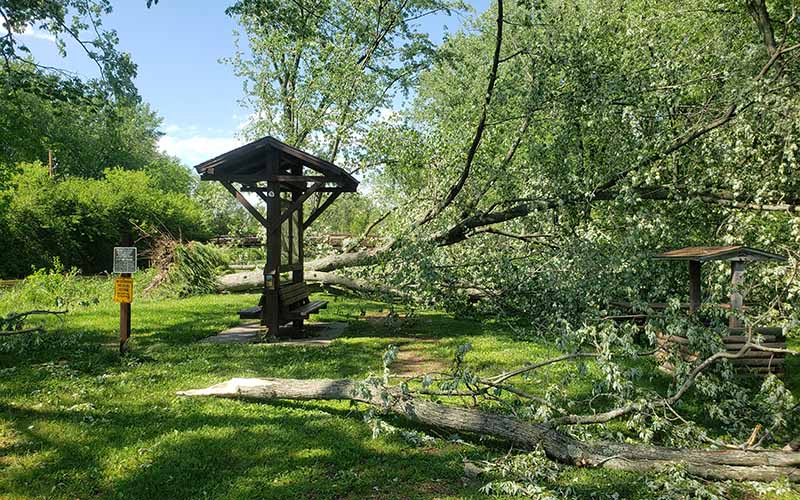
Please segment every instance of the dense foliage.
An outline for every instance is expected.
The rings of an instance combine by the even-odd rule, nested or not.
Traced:
[[[198,187],[197,177],[176,159],[162,154],[158,147],[162,120],[146,103],[142,103],[132,82],[137,70],[129,55],[119,51],[116,32],[102,28],[102,18],[112,10],[109,0],[55,0],[43,2],[0,1],[0,19],[5,32],[0,38],[0,182],[0,233],[3,237],[0,277],[21,277],[50,263],[54,257],[89,274],[109,269],[112,246],[118,245],[123,233],[139,239],[138,246],[145,252],[153,242],[152,236],[166,232],[177,238],[200,238],[249,228],[247,217],[228,195],[222,201],[213,185]],[[40,30],[55,37],[63,56],[68,45],[76,45],[97,65],[99,72],[94,79],[82,79],[63,69],[41,66],[19,36],[26,30]]]
[[[426,33],[420,29],[418,20],[434,13],[460,8],[461,3],[439,0],[308,1],[294,2],[267,0],[238,0],[227,11],[244,26],[249,51],[239,51],[229,62],[244,81],[247,101],[254,111],[246,132],[251,138],[269,134],[276,135],[291,144],[337,162],[350,156],[370,122],[391,104],[398,91],[406,91],[415,84],[420,71],[429,65],[435,49]]]
[[[52,154],[58,176],[100,177],[105,168],[118,167],[129,169],[140,169],[155,162],[165,161],[157,149],[161,119],[145,104],[110,101],[97,82],[85,82],[28,68],[18,64],[10,67],[19,74],[17,79],[8,78],[8,71],[0,70],[0,129],[3,139],[0,143],[0,172],[13,169],[14,163],[26,161],[48,162],[48,153]]]
[[[578,436],[691,446],[701,442],[739,446],[759,424],[770,429],[762,443],[782,444],[796,437],[798,404],[778,378],[747,379],[728,362],[700,363],[724,349],[720,338],[727,328],[727,313],[716,306],[731,293],[729,268],[724,262],[704,265],[704,309],[690,317],[679,306],[689,295],[686,265],[652,261],[653,254],[683,246],[744,244],[788,255],[788,265],[752,264],[744,287],[748,326],[779,325],[790,338],[798,336],[800,284],[796,280],[800,247],[800,168],[796,154],[800,107],[797,22],[792,7],[780,2],[659,2],[578,0],[505,4],[500,0],[466,29],[446,40],[432,68],[422,73],[413,107],[374,124],[365,138],[357,164],[365,166],[379,210],[392,210],[384,226],[385,247],[325,263],[324,272],[361,265],[359,274],[396,289],[403,298],[466,312],[489,313],[513,327],[519,337],[554,339],[568,360],[589,357],[603,375],[589,398],[579,401],[562,391],[562,380],[541,387],[546,397],[506,394],[505,404],[519,417],[543,423],[577,423]],[[674,380],[657,390],[644,384],[655,366],[641,364],[643,355],[658,348],[657,333],[686,336],[695,359],[673,352]],[[463,367],[434,387],[434,391],[467,391],[493,402],[492,393],[480,392],[480,367]],[[643,329],[602,319],[616,310],[613,301],[628,301],[651,313]],[[706,436],[686,414],[699,407],[704,418],[725,429],[724,435]],[[667,310],[656,315],[644,305],[655,300],[669,303]],[[587,368],[581,361],[566,377],[580,379]],[[682,401],[689,386],[697,400]]]
[[[12,176],[7,187],[0,195],[7,209],[0,214],[0,231],[5,236],[1,251],[0,276],[23,276],[31,271],[31,266],[45,267],[57,256],[68,267],[75,266],[88,273],[109,270],[112,248],[118,245],[124,232],[129,232],[135,236],[164,230],[189,239],[206,236],[204,212],[200,205],[185,193],[168,192],[161,190],[146,172],[108,168],[98,180],[73,177],[62,180],[51,178],[46,167],[36,163],[19,165],[20,171]]]
[[[463,304],[467,289],[481,288],[492,298],[485,304],[498,313],[518,312],[549,326],[564,318],[574,325],[615,298],[635,302],[688,294],[684,266],[654,262],[649,258],[658,251],[692,245],[745,244],[790,255],[794,264],[800,243],[797,124],[800,109],[795,20],[787,4],[755,2],[659,2],[576,0],[505,5],[496,80],[489,104],[483,103],[494,47],[498,44],[497,3],[471,26],[446,41],[435,66],[423,74],[413,108],[371,130],[367,158],[384,160],[370,172],[377,200],[397,208],[390,220],[393,233],[405,241],[400,259],[390,259],[381,278],[432,289],[424,297],[440,300],[449,294],[449,305]],[[751,266],[749,301],[762,302],[784,288],[784,320],[793,318],[798,285],[792,283],[792,266]],[[725,301],[729,280],[725,266],[706,265],[704,281],[709,300]],[[767,34],[757,15],[762,11],[771,16]],[[477,135],[479,144],[471,163],[468,154]],[[484,130],[478,129],[483,111],[487,112]]]
[[[0,5],[0,24],[3,30],[0,40],[0,55],[3,68],[0,78],[7,85],[24,87],[28,85],[29,72],[41,70],[51,73],[66,73],[64,69],[41,66],[36,60],[30,49],[18,36],[28,30],[39,29],[54,37],[61,55],[66,55],[68,41],[74,42],[83,55],[95,63],[98,69],[97,85],[110,98],[133,102],[139,101],[138,92],[133,83],[136,73],[136,67],[129,54],[118,50],[118,37],[116,31],[105,29],[102,17],[112,11],[111,0],[42,0],[33,2],[25,0],[1,0]],[[61,100],[72,89],[66,88],[39,87],[42,96]]]

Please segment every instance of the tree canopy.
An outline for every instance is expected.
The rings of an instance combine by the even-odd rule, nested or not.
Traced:
[[[793,12],[784,4],[697,2],[568,1],[513,5],[498,3],[471,26],[445,41],[433,67],[422,73],[413,108],[370,129],[363,161],[380,161],[366,173],[375,186],[375,200],[397,208],[390,219],[395,236],[420,248],[419,259],[401,260],[382,278],[434,284],[438,292],[479,287],[490,290],[505,310],[516,305],[528,313],[575,318],[577,302],[601,306],[612,294],[638,300],[665,295],[677,282],[662,280],[671,274],[653,266],[647,258],[661,249],[699,244],[736,242],[794,251],[798,238],[797,91],[797,37]],[[501,299],[513,295],[514,305]]]
[[[462,8],[460,3],[440,0],[378,0],[363,2],[319,0],[289,2],[278,0],[239,0],[226,11],[241,23],[250,53],[241,51],[228,61],[245,83],[245,101],[254,112],[245,132],[249,138],[272,134],[290,144],[313,152],[326,159],[337,161],[365,132],[365,126],[390,104],[398,91],[407,91],[415,82],[420,72],[431,62],[435,49],[427,34],[421,31],[417,20],[434,13]]]

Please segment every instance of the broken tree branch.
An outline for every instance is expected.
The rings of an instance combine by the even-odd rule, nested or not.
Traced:
[[[30,328],[17,330],[0,331],[0,336],[9,336],[25,334],[30,333],[42,332],[45,330],[41,327]]]
[[[691,474],[710,479],[769,481],[785,478],[800,483],[800,453],[788,451],[760,451],[676,449],[635,444],[602,442],[588,443],[580,441],[545,424],[534,424],[509,416],[442,404],[405,395],[397,388],[366,389],[365,384],[349,380],[314,379],[310,380],[286,379],[234,379],[206,388],[177,392],[183,396],[207,396],[265,401],[285,399],[294,400],[339,400],[365,403],[425,425],[454,431],[488,435],[509,441],[516,446],[529,449],[541,446],[549,458],[570,465],[586,467],[598,467],[639,472],[656,472],[670,465],[681,465]]]
[[[344,248],[344,253],[352,252],[354,250],[359,246],[367,239],[374,228],[380,224],[390,216],[396,209],[392,208],[380,216],[367,227],[360,236],[349,245]]]
[[[0,336],[11,336],[39,332],[43,332],[44,328],[40,326],[29,328],[22,328],[24,320],[29,316],[38,315],[53,315],[58,316],[66,314],[67,310],[58,311],[44,310],[32,310],[19,313],[11,313],[4,317],[0,317],[0,326],[9,330],[0,330]]]
[[[495,46],[489,76],[488,83],[481,112],[472,142],[468,151],[464,166],[458,180],[450,189],[446,198],[439,204],[428,212],[416,225],[421,226],[426,224],[435,218],[451,204],[463,188],[470,173],[471,167],[482,139],[498,73],[503,34],[503,0],[497,0],[497,9]]]
[[[305,271],[305,280],[312,283],[318,283],[329,286],[336,286],[359,292],[375,292],[399,295],[399,292],[391,290],[385,287],[371,283],[365,280],[337,275],[329,272],[313,271]],[[258,289],[262,289],[264,285],[264,275],[260,269],[250,271],[235,273],[219,276],[216,281],[217,292],[239,292]]]
[[[14,321],[23,319],[29,316],[36,315],[53,315],[57,316],[67,314],[68,310],[55,311],[49,310],[33,310],[20,313],[11,313],[3,318],[0,318],[6,321]]]

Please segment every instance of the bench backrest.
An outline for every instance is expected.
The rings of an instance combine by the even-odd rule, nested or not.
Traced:
[[[288,285],[281,286],[278,292],[280,300],[283,306],[286,307],[305,301],[309,296],[309,289],[305,282],[301,282]]]

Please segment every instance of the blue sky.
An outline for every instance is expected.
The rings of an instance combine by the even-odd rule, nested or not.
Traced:
[[[118,30],[120,49],[130,53],[138,67],[137,86],[142,96],[164,119],[163,131],[165,135],[160,143],[163,150],[177,157],[190,166],[233,148],[238,144],[237,132],[249,113],[237,103],[242,97],[242,84],[229,66],[219,63],[220,59],[235,54],[233,30],[238,29],[235,22],[223,12],[230,3],[208,0],[160,0],[159,4],[147,9],[145,0],[112,1],[114,12],[104,18],[104,26]],[[86,77],[97,76],[97,69],[89,59],[82,55],[78,47],[68,43],[68,56],[65,61],[58,54],[52,37],[30,26],[22,38],[41,63],[68,69]],[[463,17],[441,15],[425,18],[421,23],[422,29],[428,32],[434,41],[439,42],[446,31],[454,31],[463,23]],[[488,0],[471,0],[471,4],[480,12],[488,6]]]

